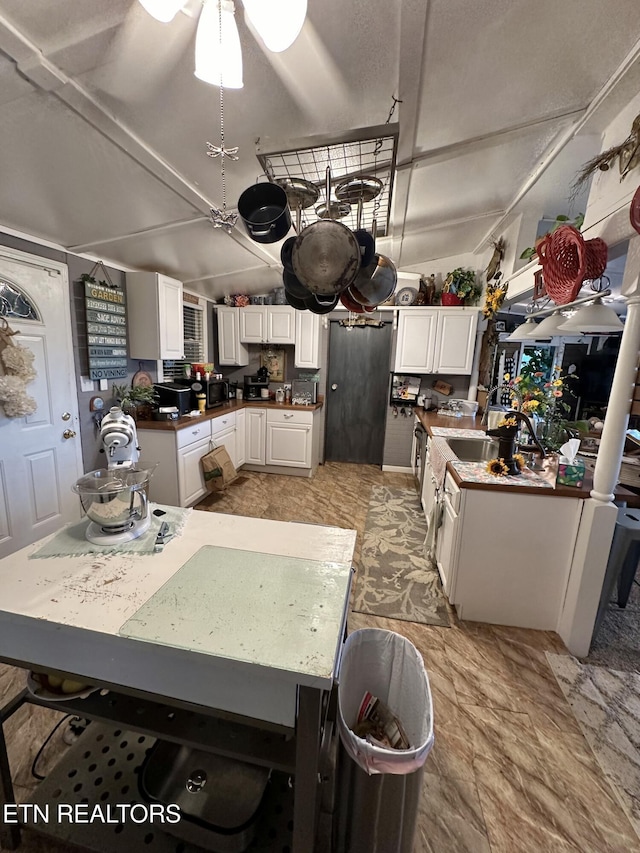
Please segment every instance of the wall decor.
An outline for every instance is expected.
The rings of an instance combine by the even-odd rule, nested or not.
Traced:
[[[123,378],[127,376],[127,325],[125,292],[121,286],[113,284],[102,262],[98,262],[89,274],[83,274],[80,278],[84,285],[89,372],[89,378],[93,380]],[[99,269],[105,275],[103,280],[96,279],[95,274]]]
[[[269,382],[284,382],[285,378],[285,350],[271,347],[265,347],[260,354],[260,367],[266,367],[269,373]]]
[[[13,339],[19,332],[13,331],[4,317],[0,317],[0,406],[4,406],[4,414],[8,417],[23,417],[34,413],[38,407],[36,401],[26,393],[26,385],[34,379],[37,374],[33,367],[34,356],[33,352]]]
[[[640,114],[634,118],[629,136],[621,144],[614,146],[599,154],[587,162],[578,173],[576,179],[572,185],[572,195],[575,196],[585,182],[597,171],[608,171],[617,158],[620,175],[622,181],[630,171],[640,165]]]

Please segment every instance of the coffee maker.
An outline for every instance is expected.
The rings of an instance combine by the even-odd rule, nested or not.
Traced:
[[[255,375],[244,375],[244,399],[255,399],[260,398],[262,389],[268,388],[269,382],[269,375],[267,367],[261,367]]]

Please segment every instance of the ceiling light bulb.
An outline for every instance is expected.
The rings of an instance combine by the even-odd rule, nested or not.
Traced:
[[[164,23],[170,22],[175,16],[180,9],[184,6],[185,0],[138,0],[148,13],[157,20]]]
[[[243,88],[242,56],[239,35],[235,19],[235,10],[232,0],[208,0],[204,3],[197,29],[195,49],[195,76],[208,83],[226,88]]]
[[[560,334],[567,334],[567,332],[576,332],[584,334],[609,334],[622,331],[624,327],[621,321],[613,309],[603,304],[601,297],[597,297],[593,303],[582,307],[562,325]]]
[[[269,50],[273,52],[281,52],[287,49],[296,40],[305,20],[307,8],[307,0],[243,0],[245,11],[245,18],[249,26],[253,28]]]

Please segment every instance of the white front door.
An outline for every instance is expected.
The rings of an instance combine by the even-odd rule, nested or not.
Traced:
[[[27,387],[27,391],[38,403],[34,414],[20,418],[8,418],[0,404],[0,558],[56,530],[68,522],[81,519],[79,500],[70,488],[83,472],[72,342],[67,265],[0,247],[0,315],[5,317],[13,331],[20,331],[15,339],[30,349],[35,354],[34,367],[38,375]]]

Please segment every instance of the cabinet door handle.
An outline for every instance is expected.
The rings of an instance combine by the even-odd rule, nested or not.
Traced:
[[[289,419],[293,417],[293,414],[284,414],[284,418],[287,419]]]
[[[193,429],[192,434],[197,436],[200,432],[199,428],[198,430],[194,430]]]

